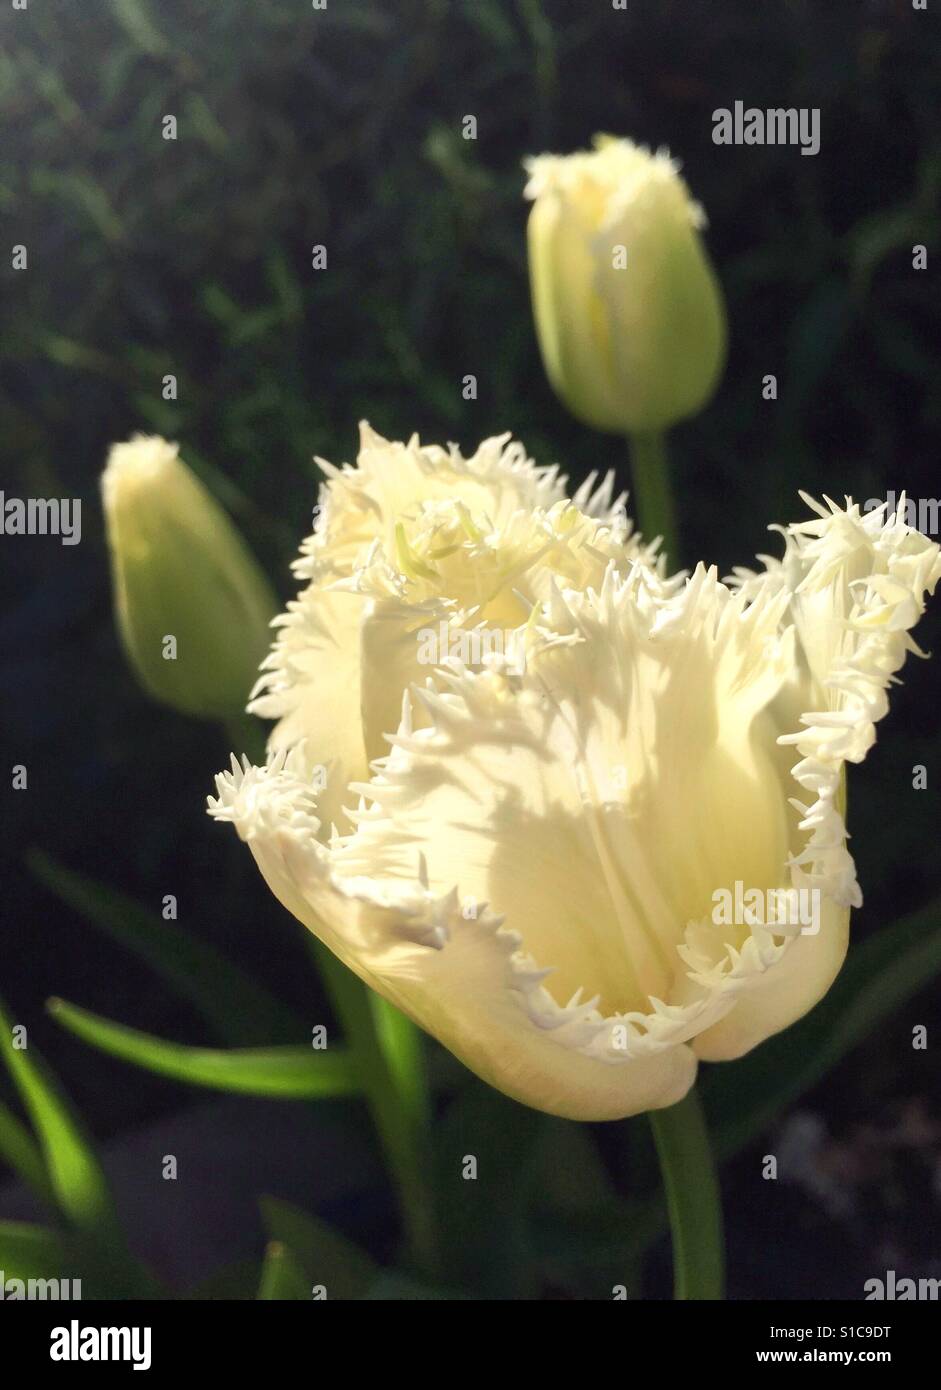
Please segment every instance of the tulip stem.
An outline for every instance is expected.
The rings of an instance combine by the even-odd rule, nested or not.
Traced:
[[[676,513],[665,434],[661,432],[632,434],[629,439],[633,487],[633,508],[638,527],[646,542],[652,541],[658,535],[662,537],[662,553],[666,554],[674,571],[678,567],[680,559]]]
[[[432,1277],[439,1275],[433,1206],[428,1183],[430,1136],[430,1103],[424,1064],[422,1035],[415,1025],[365,986],[325,945],[313,938],[311,946],[334,1009],[345,1032],[352,1057],[397,1193],[407,1242],[407,1258],[419,1272]]]
[[[673,1243],[674,1297],[678,1300],[716,1300],[724,1298],[724,1246],[721,1198],[706,1122],[698,1095],[694,1089],[677,1105],[649,1113],[666,1195]]]

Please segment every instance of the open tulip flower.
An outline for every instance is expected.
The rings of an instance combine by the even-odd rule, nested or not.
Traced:
[[[518,445],[491,439],[466,461],[457,451],[386,442],[365,429],[358,467],[329,468],[314,532],[296,568],[308,585],[284,617],[251,709],[276,720],[266,766],[237,763],[219,777],[211,814],[234,823],[278,899],[362,979],[418,1022],[488,1082],[536,1109],[583,1120],[612,1119],[674,1104],[693,1086],[699,1060],[733,1059],[798,1019],[826,993],[846,954],[850,909],[861,901],[842,814],[844,767],[866,757],[896,672],[916,646],[909,635],[941,573],[938,546],[893,514],[811,502],[811,518],[783,528],[784,556],[722,583],[713,568],[667,578],[655,550],[634,534],[608,481],[567,501],[557,473],[533,466]],[[443,625],[449,637],[513,632],[526,660],[450,644],[433,667],[419,662],[419,632]],[[815,907],[798,925],[780,908],[801,899]]]

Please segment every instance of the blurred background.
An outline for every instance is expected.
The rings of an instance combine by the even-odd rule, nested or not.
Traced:
[[[522,157],[583,147],[599,129],[671,149],[708,216],[707,244],[727,298],[731,346],[726,376],[707,411],[671,433],[685,554],[729,568],[777,546],[766,525],[799,518],[798,488],[840,499],[937,495],[941,416],[937,276],[941,134],[939,12],[899,0],[780,0],[775,5],[693,0],[585,0],[331,0],[322,12],[303,0],[98,0],[49,3],[0,10],[0,217],[2,221],[2,486],[10,496],[82,497],[82,544],[12,536],[0,541],[3,590],[0,992],[51,1063],[105,1153],[130,1241],[179,1288],[192,1287],[223,1263],[261,1250],[255,1197],[274,1191],[326,1216],[382,1258],[396,1225],[366,1120],[354,1103],[304,1105],[214,1097],[132,1068],[81,1044],[44,1013],[51,994],[181,1043],[215,1042],[200,1014],[136,955],[49,889],[50,860],[158,911],[164,893],[178,896],[180,927],[221,950],[312,1023],[330,1017],[296,925],[272,900],[237,838],[207,819],[204,799],[229,750],[222,732],[147,702],[125,664],[114,628],[97,481],[109,443],[139,430],[166,434],[236,519],[285,600],[295,588],[287,567],[317,501],[313,454],[352,462],[361,417],[387,436],[462,445],[511,429],[539,464],[560,461],[573,479],[613,466],[628,484],[624,444],[578,426],[544,380],[531,319],[526,271]],[[938,989],[929,983],[880,1017],[830,1071],[761,1122],[723,1167],[732,1297],[861,1297],[863,1280],[891,1268],[911,1276],[941,1274],[941,1055]],[[643,1125],[591,1127],[593,1169],[572,1126],[550,1123],[535,1142],[514,1106],[484,1098],[455,1063],[435,1053],[438,1080],[465,1105],[456,1131],[506,1165],[526,1142],[537,1205],[551,1205],[579,1254],[520,1250],[531,1234],[502,1195],[467,1282],[500,1297],[609,1297],[618,1237],[595,1202],[597,1182],[623,1198],[656,1181]],[[940,668],[911,658],[870,760],[850,778],[850,824],[866,905],[854,918],[857,943],[939,898]],[[821,108],[821,152],[712,144],[712,110],[734,104]],[[637,1275],[639,1293],[669,1294],[669,1247],[658,1235]],[[0,1219],[32,1216],[31,1200],[0,1172]],[[163,1152],[183,1153],[191,1183],[159,1184],[154,1166]],[[924,649],[938,648],[938,606],[917,632]],[[760,1177],[768,1152],[788,1170],[776,1183]],[[10,790],[12,764],[28,766],[29,791]],[[28,246],[28,271],[11,269],[12,245]],[[762,400],[761,378],[777,374],[779,400]],[[311,269],[313,245],[328,247],[328,270]],[[928,1050],[912,1050],[912,1027],[928,1026]],[[928,247],[928,270],[912,270],[913,245]],[[477,376],[478,400],[461,398],[465,374]],[[161,138],[164,115],[177,116],[178,139]],[[164,375],[178,378],[178,399],[162,399]],[[464,115],[477,116],[477,140],[462,139]],[[913,791],[914,765],[927,767],[927,788]]]

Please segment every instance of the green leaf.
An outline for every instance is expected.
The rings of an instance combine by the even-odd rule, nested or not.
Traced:
[[[128,1249],[103,1171],[89,1139],[56,1080],[33,1044],[21,1049],[12,1047],[12,1022],[0,1000],[0,1052],[29,1115],[40,1144],[53,1202],[72,1230],[69,1247],[75,1254],[70,1274],[80,1273],[101,1298],[154,1298],[163,1292],[150,1274],[137,1263]]]
[[[215,282],[210,282],[200,287],[199,297],[205,310],[221,324],[230,326],[236,324],[244,310],[235,302],[224,288]]]
[[[149,9],[143,0],[110,0],[115,17],[128,36],[144,52],[154,58],[166,56],[170,50],[167,40],[155,25]]]
[[[286,1247],[308,1281],[307,1298],[314,1285],[324,1285],[329,1300],[359,1299],[364,1297],[380,1274],[379,1268],[365,1252],[323,1222],[285,1201],[271,1197],[262,1197],[260,1204],[264,1225],[270,1239]]]
[[[0,1269],[3,1279],[67,1278],[76,1275],[69,1267],[69,1261],[63,1240],[56,1232],[28,1223],[0,1221]]]
[[[83,370],[102,373],[106,375],[114,374],[114,365],[112,360],[102,353],[54,333],[47,333],[36,338],[37,349],[43,353],[52,361],[73,371]]]
[[[222,1041],[233,1045],[283,1043],[307,1035],[307,1028],[299,1018],[214,949],[150,909],[112,888],[69,870],[35,847],[26,854],[29,871],[54,895],[148,965],[195,1008]]]
[[[42,1154],[29,1131],[7,1107],[0,1103],[0,1161],[6,1164],[33,1192],[43,1202],[54,1206],[55,1198],[47,1176]]]
[[[278,304],[248,311],[241,316],[237,324],[232,327],[229,336],[229,343],[233,348],[255,343],[260,339],[283,332],[284,320],[283,308]]]
[[[847,960],[830,991],[809,1015],[736,1062],[714,1066],[704,1078],[702,1092],[718,1155],[724,1158],[736,1152],[770,1125],[780,1112],[814,1084],[891,1013],[932,982],[941,971],[941,901],[937,901],[851,948]]]
[[[19,1049],[12,1046],[12,1021],[0,1001],[0,1052],[29,1114],[44,1153],[46,1169],[59,1207],[76,1229],[93,1233],[100,1231],[117,1232],[119,1228],[104,1174],[81,1125],[34,1045]]]
[[[929,240],[933,230],[926,226],[926,219],[917,207],[899,206],[867,215],[854,225],[845,238],[846,252],[854,292],[862,296],[868,293],[873,276],[883,260],[903,247],[909,266],[911,263],[911,247],[916,243]]]
[[[47,1004],[50,1014],[76,1036],[111,1055],[155,1073],[188,1083],[228,1091],[286,1099],[317,1099],[355,1094],[358,1087],[347,1051],[335,1048],[321,1053],[305,1047],[285,1047],[225,1050],[191,1046],[167,1041],[104,1018],[56,998]]]
[[[257,1298],[261,1301],[310,1301],[311,1289],[303,1272],[289,1249],[279,1242],[273,1241],[268,1245],[262,1267]]]
[[[190,91],[183,99],[183,117],[187,134],[191,132],[200,139],[216,154],[224,154],[229,144],[229,135],[221,125],[203,96],[199,93]]]
[[[66,212],[80,222],[84,216],[107,242],[117,242],[123,238],[123,225],[120,217],[111,205],[105,189],[82,173],[40,168],[31,175],[31,190],[40,197],[57,197],[66,204]]]

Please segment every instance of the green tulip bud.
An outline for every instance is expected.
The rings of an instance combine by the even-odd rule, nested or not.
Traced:
[[[101,482],[118,625],[128,658],[144,688],[159,700],[187,714],[228,720],[242,713],[270,642],[269,624],[277,609],[275,596],[232,521],[178,456],[178,446],[161,438],[137,436],[132,441],[112,446]]]
[[[543,155],[525,161],[530,178],[524,194],[534,201],[527,226],[533,313],[545,369],[554,389],[576,418],[599,430],[628,434],[660,431],[700,409],[713,394],[725,362],[726,330],[722,295],[698,233],[706,219],[666,151],[653,154],[628,140],[596,135],[593,150],[565,156]]]

